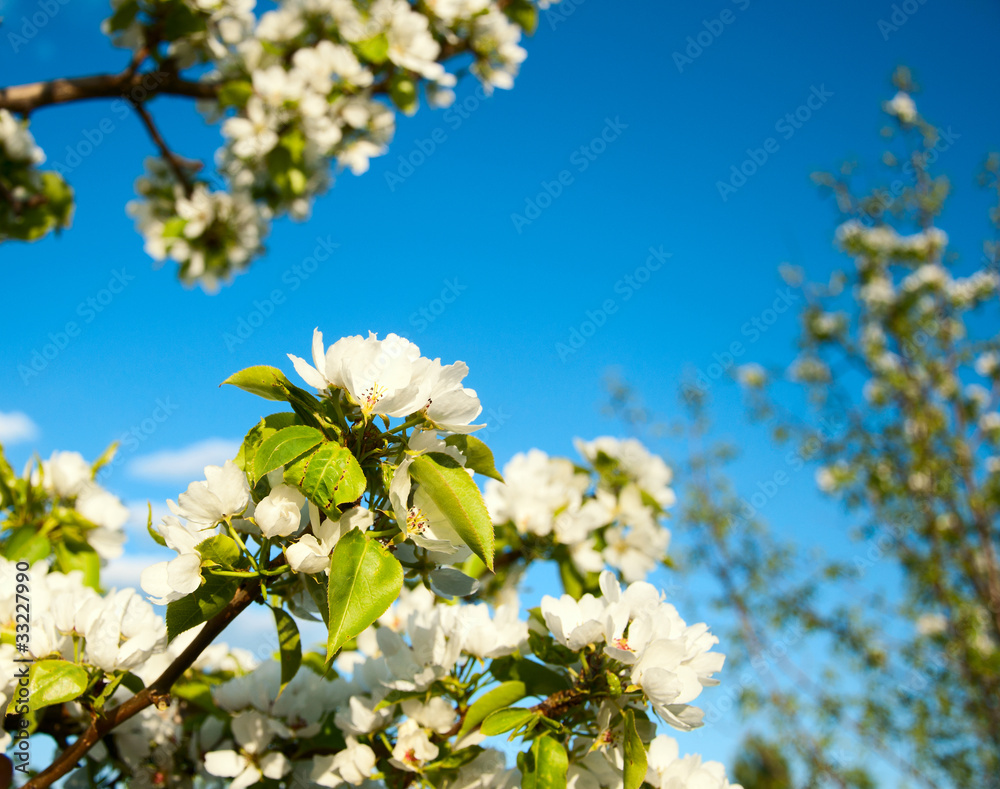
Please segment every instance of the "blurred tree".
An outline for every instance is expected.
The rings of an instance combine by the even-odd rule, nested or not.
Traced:
[[[882,131],[888,143],[878,178],[859,191],[857,165],[846,164],[836,173],[815,174],[813,179],[834,198],[842,219],[836,239],[855,264],[821,284],[804,283],[802,271],[785,265],[781,275],[806,295],[798,357],[788,368],[772,369],[749,363],[734,372],[746,390],[752,418],[766,425],[777,443],[788,443],[785,476],[813,466],[820,490],[838,498],[860,523],[854,556],[838,562],[774,537],[757,514],[760,507],[740,496],[723,470],[739,451],[711,439],[706,386],[693,380],[683,386],[690,454],[684,468],[679,532],[687,554],[673,561],[688,572],[708,571],[715,580],[714,606],[734,613],[733,637],[741,644],[726,666],[741,687],[740,702],[756,726],[771,729],[781,752],[794,754],[787,785],[865,787],[889,768],[907,787],[1000,787],[1000,343],[997,338],[998,244],[993,238],[971,263],[948,249],[948,236],[935,225],[949,191],[948,178],[932,175],[942,132],[921,116],[911,96],[916,90],[906,69],[895,74],[897,93],[884,107],[894,123]],[[750,740],[736,774],[750,786],[770,786],[777,745]],[[611,384],[610,408],[645,435],[654,419],[624,382]],[[980,182],[996,193],[1000,188],[1000,156],[989,156]],[[1000,226],[1000,209],[989,211],[994,228]],[[808,517],[786,529],[806,531]]]
[[[733,772],[735,780],[746,789],[792,789],[793,785],[788,760],[777,745],[759,736],[750,736],[742,743],[741,752],[734,763]]]

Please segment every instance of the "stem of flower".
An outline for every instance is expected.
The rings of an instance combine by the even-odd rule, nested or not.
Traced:
[[[424,421],[424,417],[421,413],[420,415],[414,416],[397,427],[385,432],[388,434],[394,434],[405,430],[421,423]]]
[[[237,543],[240,547],[244,554],[248,557],[251,564],[258,574],[260,573],[260,568],[254,556],[247,548],[244,542],[232,524],[227,521],[226,525],[231,536]]]

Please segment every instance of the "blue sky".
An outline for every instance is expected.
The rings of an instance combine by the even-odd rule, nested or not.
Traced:
[[[666,416],[678,416],[676,391],[684,369],[705,371],[737,341],[746,349],[739,361],[782,362],[793,356],[796,304],[756,338],[743,327],[770,307],[784,287],[775,270],[782,260],[802,265],[814,280],[841,262],[832,247],[834,208],[819,197],[807,176],[852,156],[872,164],[879,155],[880,102],[893,94],[889,78],[896,64],[909,64],[924,92],[917,99],[924,114],[954,137],[940,164],[952,176],[954,196],[943,223],[961,255],[974,260],[985,232],[987,199],[973,183],[986,151],[1000,149],[1000,105],[983,93],[995,69],[1000,7],[984,0],[901,2],[864,2],[767,4],[756,0],[618,4],[588,0],[543,13],[516,88],[484,99],[472,83],[460,85],[458,107],[400,119],[393,147],[362,178],[343,174],[306,223],[278,222],[265,257],[216,296],[178,286],[171,265],[155,270],[124,211],[144,157],[155,152],[135,117],[102,101],[40,110],[31,126],[50,163],[66,164],[79,201],[73,227],[58,238],[0,248],[5,299],[0,324],[0,413],[24,412],[38,428],[34,438],[7,447],[15,462],[69,448],[93,458],[110,442],[132,432],[105,484],[129,502],[173,498],[191,478],[185,469],[195,444],[213,439],[199,454],[217,461],[269,407],[264,401],[218,383],[238,369],[263,362],[292,370],[284,354],[308,355],[312,328],[319,325],[328,339],[370,330],[408,335],[430,357],[467,360],[490,425],[487,438],[501,462],[535,445],[553,454],[572,454],[572,440],[620,430],[600,415],[601,378],[612,365],[638,385],[646,401]],[[108,7],[94,0],[69,0],[27,41],[11,42],[38,0],[8,0],[0,6],[0,71],[3,85],[124,68],[126,55],[107,44],[97,28]],[[815,495],[811,471],[799,472],[764,511],[784,534],[837,549],[845,520]],[[744,446],[748,458],[737,467],[737,483],[747,496],[784,465],[784,454],[743,422],[734,387],[722,378],[712,382],[721,431]],[[210,157],[218,138],[185,101],[159,98],[149,106],[174,149],[189,157]],[[744,184],[722,196],[718,185],[770,138],[768,158]],[[70,321],[80,328],[36,376],[18,374]],[[725,724],[688,742],[719,759],[731,753],[734,728]],[[578,349],[566,347],[602,309],[606,319]],[[794,126],[781,119],[809,103],[809,119]],[[133,557],[152,551],[147,539],[135,539]],[[115,127],[95,144],[102,119]],[[120,293],[101,303],[111,282]]]

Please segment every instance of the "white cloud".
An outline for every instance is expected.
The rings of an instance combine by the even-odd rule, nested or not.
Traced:
[[[133,535],[148,537],[147,533],[148,505],[147,501],[126,501],[130,515],[125,527],[127,531]],[[171,513],[165,503],[152,501],[152,523],[154,530],[164,517]]]
[[[22,412],[0,412],[0,443],[11,444],[32,440],[36,438],[39,432],[37,426],[28,415]]]
[[[141,596],[145,598],[145,593],[141,591],[140,580],[142,571],[155,563],[169,559],[176,555],[165,548],[161,555],[143,554],[131,555],[127,553],[121,557],[110,561],[101,571],[101,583],[104,588],[109,589],[114,588],[118,589],[133,588],[139,591]]]
[[[204,467],[208,465],[221,465],[228,459],[233,459],[239,450],[240,442],[219,438],[211,438],[186,447],[175,450],[165,450],[136,458],[130,463],[129,470],[131,475],[139,478],[160,481],[186,483],[204,478]]]

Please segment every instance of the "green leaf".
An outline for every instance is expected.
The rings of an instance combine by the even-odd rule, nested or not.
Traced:
[[[42,660],[30,665],[29,676],[29,695],[28,704],[30,709],[35,710],[72,700],[84,693],[88,685],[88,674],[83,667],[65,660]]]
[[[492,736],[520,728],[531,721],[539,717],[539,713],[534,712],[529,709],[516,707],[494,711],[484,719],[480,728],[481,733],[487,736]]]
[[[647,769],[647,755],[646,750],[636,728],[634,712],[628,709],[623,712],[624,722],[624,789],[639,789],[645,780]]]
[[[196,591],[178,600],[169,603],[167,607],[166,620],[169,641],[174,639],[177,635],[209,619],[223,609],[231,600],[238,584],[237,579],[210,575]]]
[[[564,591],[578,601],[585,593],[599,594],[599,584],[600,574],[593,572],[581,573],[570,558],[568,549],[564,546],[558,546],[553,554],[553,558],[559,567],[560,579],[563,585]]]
[[[201,555],[203,567],[206,562],[228,569],[232,569],[240,559],[242,552],[238,545],[231,537],[224,535],[214,535],[196,545],[195,550]]]
[[[432,591],[445,598],[464,597],[474,594],[480,587],[480,582],[455,568],[444,566],[431,571],[429,575],[429,580]]]
[[[124,674],[122,680],[121,684],[133,693],[133,694],[141,692],[145,687],[145,685],[141,678],[129,671]]]
[[[493,453],[484,442],[474,436],[457,434],[448,437],[445,441],[447,445],[457,447],[466,459],[466,467],[471,469],[475,472],[504,483],[502,475],[496,468]]]
[[[524,31],[529,36],[533,35],[537,27],[538,17],[538,10],[530,0],[513,0],[505,6],[504,11],[510,20],[519,25]]]
[[[152,514],[151,502],[147,501],[147,531],[151,538],[158,544],[164,547],[167,545],[165,539],[158,531],[153,529],[152,524],[153,523]]]
[[[296,485],[310,500],[322,509],[328,510],[338,505],[358,500],[364,493],[366,486],[365,476],[357,460],[347,448],[335,442],[325,442],[314,451],[285,468],[284,478],[286,482]]]
[[[441,773],[457,769],[472,761],[485,750],[479,746],[468,746],[457,752],[448,755],[425,766],[424,776],[430,786],[440,786],[447,783],[447,777]]]
[[[220,88],[218,94],[219,103],[223,106],[227,106],[244,107],[250,97],[253,93],[253,87],[251,82],[244,80],[231,80],[223,84]]]
[[[397,77],[390,85],[390,95],[393,101],[401,111],[407,112],[416,107],[417,99],[417,90],[416,83],[411,79],[407,77]]]
[[[327,661],[331,661],[343,644],[369,627],[397,598],[403,586],[403,569],[400,563],[386,548],[376,541],[368,539],[360,530],[352,529],[338,541],[332,553],[329,580],[329,632],[327,646]]]
[[[572,683],[569,677],[531,660],[509,656],[492,660],[489,672],[500,681],[518,680],[524,683],[527,696],[545,697],[562,690],[566,690],[572,687]]]
[[[290,192],[294,195],[301,195],[305,193],[308,183],[307,177],[301,169],[295,168],[290,168],[287,172]]]
[[[325,625],[329,628],[329,610],[328,589],[326,576],[321,574],[315,575],[302,574],[300,577],[308,593],[316,604]]]
[[[402,701],[418,698],[426,702],[427,690],[413,690],[409,691],[397,690],[392,690],[374,706],[373,711],[377,712],[383,709],[389,708]]]
[[[92,474],[95,475],[103,467],[112,461],[117,451],[120,442],[115,441],[110,444],[100,456],[96,459],[92,465]]]
[[[578,600],[582,597],[585,592],[585,580],[571,560],[570,562],[567,555],[566,560],[558,562],[560,578],[565,593]]]
[[[50,213],[57,229],[69,226],[73,210],[74,193],[64,179],[57,172],[47,171],[42,173],[43,192],[46,198],[45,206]]]
[[[255,457],[258,448],[264,440],[279,430],[302,423],[301,418],[293,412],[279,412],[265,417],[247,433],[234,462],[244,471],[252,470]]]
[[[494,542],[493,524],[478,487],[460,464],[449,456],[439,453],[430,453],[415,458],[409,469],[410,476],[417,481],[463,540],[491,571],[493,570]]]
[[[478,699],[469,707],[457,736],[459,739],[478,725],[490,714],[500,709],[505,708],[525,697],[526,693],[526,688],[523,682],[513,681],[503,683],[485,694]]]
[[[113,32],[125,29],[133,22],[139,11],[138,3],[133,0],[128,0],[118,6],[112,15],[108,18],[109,29]]]
[[[372,38],[355,44],[359,58],[374,64],[380,64],[386,61],[388,54],[389,46],[386,34],[382,33]]]
[[[279,642],[281,670],[281,683],[278,696],[294,677],[302,663],[301,639],[297,626],[293,618],[281,608],[272,608],[275,620]]]
[[[528,638],[530,647],[533,654],[545,663],[568,666],[574,664],[579,658],[579,654],[556,642],[551,636],[529,631]]]
[[[304,154],[306,146],[306,139],[300,128],[293,128],[282,136],[279,145],[289,153],[290,161],[298,163],[304,160]]]
[[[51,553],[51,542],[33,526],[27,525],[15,529],[4,547],[4,557],[11,561],[23,560],[32,564],[45,558]]]
[[[63,573],[68,573],[78,570],[82,572],[84,585],[96,590],[99,589],[100,569],[100,557],[87,543],[63,541],[54,544],[54,551],[56,558],[56,568]]]
[[[236,373],[225,380],[220,385],[232,385],[267,399],[279,401],[287,401],[290,393],[294,387],[284,374],[279,369],[268,366],[253,366]]]
[[[521,785],[522,789],[564,789],[567,784],[568,756],[564,746],[558,740],[546,735],[536,739],[528,752],[524,754]]]
[[[210,686],[204,682],[195,681],[177,683],[171,690],[171,694],[184,699],[196,705],[206,711],[211,712],[217,709],[213,699]]]
[[[122,673],[116,676],[112,676],[109,682],[106,683],[103,689],[95,699],[93,705],[95,710],[99,712],[103,709],[106,703],[117,690],[126,674]]]
[[[277,468],[287,465],[326,440],[323,434],[319,429],[302,425],[296,425],[279,430],[262,441],[254,456],[251,484]]]

